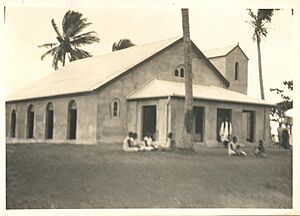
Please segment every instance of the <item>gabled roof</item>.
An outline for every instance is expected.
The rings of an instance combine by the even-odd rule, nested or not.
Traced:
[[[7,101],[12,101],[37,98],[70,94],[88,92],[93,91],[111,80],[117,77],[126,71],[147,59],[165,48],[173,44],[181,39],[181,37],[175,37],[173,38],[144,45],[135,46],[114,52],[102,55],[83,59],[72,62],[64,67],[39,80],[32,83],[28,86],[13,93],[7,97]]]
[[[211,58],[222,57],[228,55],[231,51],[237,47],[240,49],[247,59],[250,59],[247,56],[240,47],[238,43],[237,45],[231,45],[224,47],[217,48],[213,49],[205,50],[203,52],[206,57],[210,59]]]
[[[193,97],[198,99],[228,102],[259,105],[274,106],[275,104],[262,100],[250,97],[246,95],[215,86],[211,86],[193,85]],[[184,83],[178,82],[165,81],[161,80],[154,79],[132,93],[126,98],[129,100],[143,99],[150,98],[175,97],[184,97],[185,91]]]
[[[147,60],[168,47],[178,42],[183,40],[182,37],[176,37],[144,45],[135,46],[125,49],[107,54],[79,60],[72,62],[64,67],[37,81],[22,89],[11,94],[7,97],[6,101],[15,101],[33,99],[57,96],[91,92],[96,90],[127,71]],[[228,81],[213,65],[192,42],[193,47],[197,54],[203,57],[206,62],[222,79],[227,85],[230,85]]]

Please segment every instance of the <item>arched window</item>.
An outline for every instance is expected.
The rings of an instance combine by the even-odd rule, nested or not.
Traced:
[[[184,68],[181,68],[180,71],[180,77],[182,77],[183,79],[184,75]]]
[[[114,118],[118,118],[120,114],[120,103],[118,99],[114,99],[111,104],[112,117]]]
[[[34,109],[33,105],[30,105],[27,112],[27,138],[33,138],[34,132]]]
[[[16,136],[16,113],[14,109],[11,114],[11,125],[10,136],[13,138],[17,137]]]
[[[50,101],[47,105],[46,110],[46,114],[45,131],[45,138],[48,139],[52,139],[53,137],[53,126],[54,112],[53,105]]]
[[[175,77],[177,77],[184,78],[185,74],[184,76],[185,72],[185,69],[183,65],[180,65],[176,67],[175,72]]]
[[[239,66],[238,62],[236,62],[235,65],[235,80],[238,80]]]
[[[67,138],[70,139],[76,139],[76,135],[77,119],[77,109],[76,102],[73,100],[69,102],[68,109],[68,114],[67,131]]]

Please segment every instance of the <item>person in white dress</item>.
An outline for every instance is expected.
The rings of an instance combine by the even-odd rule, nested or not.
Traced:
[[[221,123],[221,125],[219,133],[220,139],[222,143],[223,143],[225,148],[226,148],[230,140],[230,139],[232,132],[232,126],[230,122],[229,123],[229,119],[230,118],[226,117],[225,121]]]
[[[228,147],[228,155],[231,156],[246,156],[246,153],[245,152],[241,150],[240,146],[237,141],[238,141],[238,139],[235,135],[232,140],[232,141],[229,142]]]
[[[134,147],[133,144],[133,133],[131,132],[129,132],[127,137],[124,139],[123,144],[123,150],[126,152],[138,152],[139,150],[139,148],[138,147]]]
[[[144,143],[145,147],[144,147],[146,151],[157,150],[159,149],[159,147],[154,145],[153,143],[152,136],[151,138],[150,133],[146,133],[148,134],[144,137]]]

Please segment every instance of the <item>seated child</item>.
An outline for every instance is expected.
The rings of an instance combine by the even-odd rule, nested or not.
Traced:
[[[258,146],[255,147],[254,152],[253,152],[256,157],[259,157],[266,158],[267,155],[265,153],[265,149],[263,145],[263,140],[259,140]]]
[[[245,152],[241,150],[240,145],[237,144],[238,139],[237,138],[235,135],[232,140],[232,141],[229,142],[228,149],[228,155],[231,156],[246,156],[246,153]]]
[[[236,155],[239,156],[246,156],[246,153],[245,152],[241,150],[240,145],[236,145]]]
[[[233,140],[230,140],[227,147],[228,149],[228,155],[231,156],[236,156],[236,147],[237,137],[233,137]]]
[[[123,146],[123,150],[127,152],[135,152],[139,151],[139,148],[138,147],[134,147],[133,144],[133,133],[131,132],[129,132],[127,137],[124,139]]]
[[[154,145],[152,141],[152,136],[151,138],[150,133],[148,133],[144,138],[145,150],[148,151],[154,150],[158,150],[159,147]]]
[[[140,151],[144,150],[144,146],[141,144],[137,143],[136,139],[137,139],[138,136],[137,133],[133,133],[132,136],[132,141],[133,147],[138,147]]]
[[[168,135],[166,143],[161,145],[161,149],[164,150],[172,148],[175,148],[176,143],[175,142],[173,139],[173,134],[170,132]]]

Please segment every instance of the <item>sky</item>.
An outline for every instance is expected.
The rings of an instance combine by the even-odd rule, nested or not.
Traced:
[[[60,28],[64,14],[69,10],[79,11],[93,24],[86,29],[86,31],[96,30],[101,41],[83,48],[91,52],[94,56],[110,52],[113,43],[123,38],[128,38],[138,45],[144,44],[182,35],[181,16],[181,9],[182,5],[180,1],[167,1],[163,3],[156,1],[146,4],[133,3],[129,4],[91,4],[89,0],[85,5],[79,1],[64,1],[66,4],[8,4],[6,8],[4,30],[4,46],[5,54],[4,58],[5,70],[5,96],[53,72],[51,56],[47,57],[41,62],[40,56],[48,50],[37,46],[49,42],[56,42],[56,34],[51,25],[52,17]],[[248,95],[259,98],[260,94],[258,75],[257,52],[256,44],[252,39],[253,30],[247,22],[250,18],[246,9],[256,5],[243,4],[227,7],[201,2],[188,5],[189,10],[191,38],[196,45],[202,50],[211,49],[230,45],[239,44],[249,58],[248,69]],[[267,38],[263,39],[261,44],[263,76],[264,80],[266,99],[273,102],[280,100],[275,93],[270,93],[269,89],[275,87],[284,88],[282,81],[291,80],[294,62],[293,53],[295,37],[293,33],[295,28],[295,21],[289,5],[280,5],[281,10],[276,12],[268,29],[269,33]],[[41,1],[31,1],[36,3]]]

